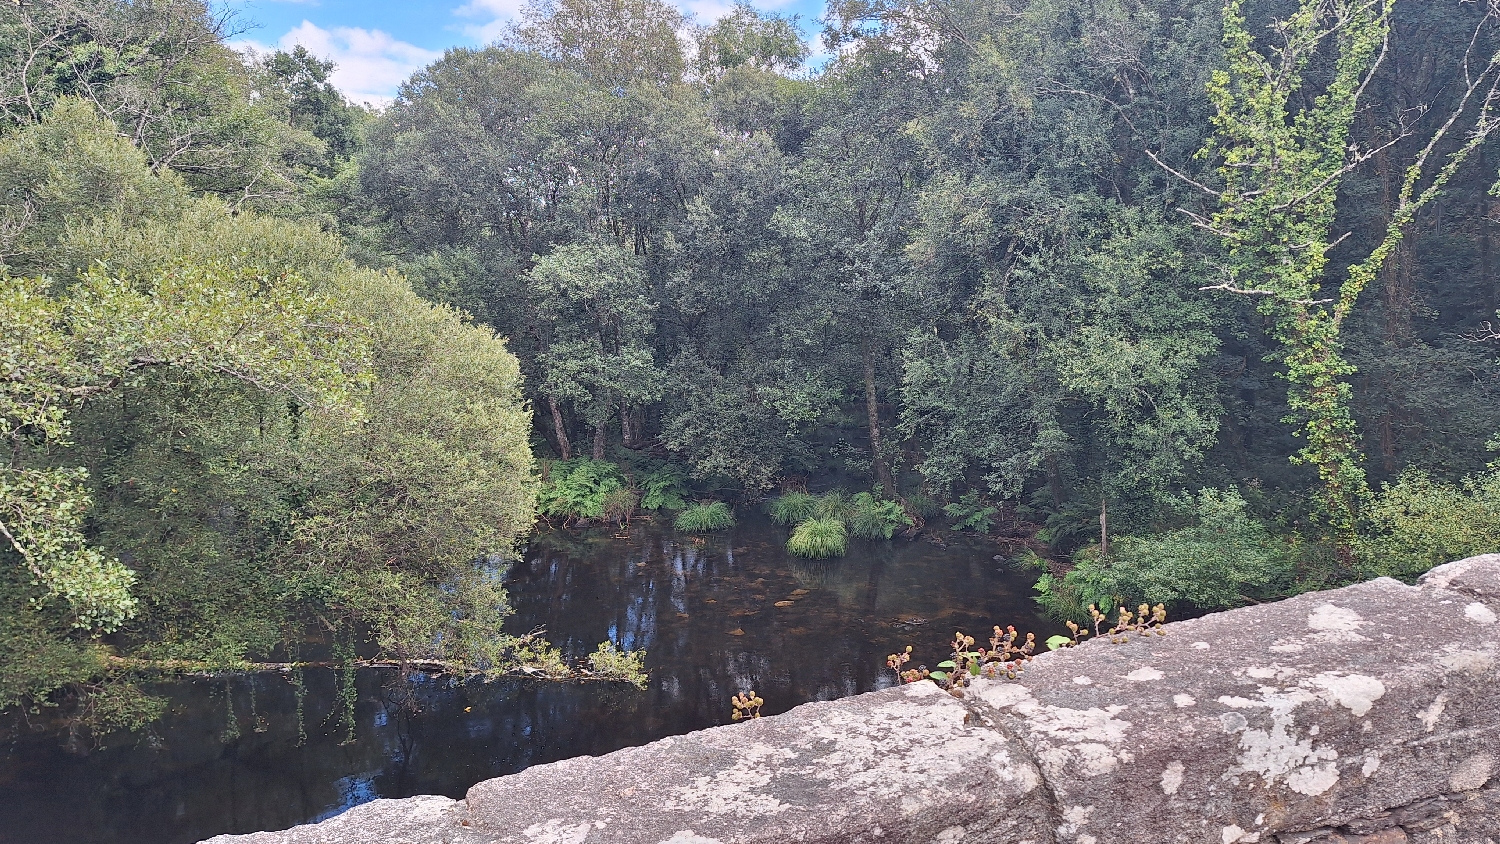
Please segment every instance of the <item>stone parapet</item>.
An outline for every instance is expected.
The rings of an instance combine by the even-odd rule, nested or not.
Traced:
[[[798,707],[785,714],[676,737],[602,756],[567,760],[476,784],[462,802],[435,797],[375,801],[323,822],[282,831],[210,838],[212,844],[767,844],[774,842],[921,842],[925,844],[1347,844],[1497,844],[1500,831],[1500,708],[1500,555],[1486,555],[1436,568],[1415,587],[1386,579],[1166,625],[1166,636],[1133,636],[1127,645],[1098,641],[1038,657],[1016,681],[979,680],[961,700],[924,683]]]

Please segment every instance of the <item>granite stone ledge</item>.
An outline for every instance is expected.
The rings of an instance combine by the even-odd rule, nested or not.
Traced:
[[[1456,804],[1487,784],[1500,766],[1500,629],[1493,605],[1500,597],[1500,554],[1443,566],[1414,588],[1388,578],[1167,625],[1165,636],[1133,636],[1128,644],[1097,642],[1040,658],[1015,682],[982,681],[970,692],[970,703],[1024,744],[1055,794],[1063,821],[1055,830],[1057,841],[1072,844],[1127,842],[1250,844],[1309,830],[1329,829],[1353,839],[1404,827],[1400,809],[1440,800]],[[1500,828],[1500,815],[1487,809],[1470,814],[1455,830],[1479,843]]]

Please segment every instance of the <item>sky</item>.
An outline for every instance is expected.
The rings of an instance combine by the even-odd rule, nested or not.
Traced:
[[[331,80],[352,101],[380,106],[390,103],[398,85],[413,72],[440,58],[447,47],[482,46],[497,39],[525,0],[223,0],[215,5],[234,11],[234,28],[242,31],[231,40],[236,47],[268,51],[302,45],[317,56],[338,64]],[[823,0],[753,0],[757,8],[786,15],[801,14],[801,27],[812,48],[818,53],[816,18],[823,12]],[[731,10],[733,0],[674,0],[699,25],[710,23]]]

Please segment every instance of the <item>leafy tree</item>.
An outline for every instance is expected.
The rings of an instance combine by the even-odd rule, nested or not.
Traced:
[[[359,128],[366,118],[364,110],[350,104],[328,79],[336,65],[332,62],[319,59],[299,44],[289,52],[279,50],[259,60],[263,75],[258,91],[264,96],[274,96],[284,103],[287,124],[312,134],[326,145],[326,163],[320,170],[325,174],[332,173],[341,162],[351,159],[359,147]]]
[[[108,560],[87,545],[79,529],[87,501],[80,470],[48,467],[41,454],[26,460],[35,449],[71,445],[67,406],[73,401],[102,396],[149,368],[170,367],[234,378],[265,389],[288,392],[309,403],[347,403],[352,385],[348,366],[357,376],[364,346],[341,335],[348,318],[331,299],[318,296],[296,279],[272,280],[256,272],[188,265],[163,268],[156,276],[133,283],[94,270],[60,295],[49,295],[44,279],[5,279],[5,348],[11,352],[6,374],[4,430],[13,450],[4,485],[7,517],[3,531],[10,547],[48,595],[72,605],[81,628],[112,630],[132,614],[135,606],[127,591],[131,578],[117,561]]]
[[[712,24],[699,30],[694,64],[699,77],[708,80],[720,78],[726,71],[747,66],[758,70],[783,73],[795,70],[808,58],[809,51],[798,29],[796,16],[788,18],[760,13],[747,3],[738,2],[730,13],[721,17]]]
[[[660,399],[662,378],[656,367],[650,342],[654,327],[651,315],[653,306],[640,260],[613,243],[593,241],[563,246],[538,259],[528,276],[537,313],[554,326],[539,360],[544,390],[550,403],[563,398],[573,403],[594,428],[593,460],[603,460],[606,441],[605,428],[618,406],[626,446],[635,445],[629,408]],[[561,445],[568,441],[554,415],[555,432]]]
[[[1355,545],[1355,553],[1362,573],[1371,576],[1392,576],[1410,580],[1443,563],[1486,553],[1500,553],[1500,470],[1492,469],[1454,484],[1440,481],[1419,470],[1407,470],[1395,483],[1382,486],[1363,513],[1367,528]]]
[[[0,138],[0,246],[0,257],[15,273],[47,272],[59,241],[65,237],[70,224],[107,208],[137,219],[172,213],[188,204],[187,189],[179,178],[152,176],[145,153],[115,133],[113,125],[82,99],[64,98],[37,123]]]
[[[154,170],[170,169],[180,174],[194,189],[213,192],[236,204],[264,207],[296,199],[305,168],[318,162],[323,146],[314,136],[277,119],[267,103],[255,100],[252,69],[225,43],[230,19],[216,14],[201,0],[131,3],[114,0],[59,0],[52,2],[7,4],[0,12],[0,110],[12,127],[40,121],[61,98],[78,98],[90,104],[146,155]]]
[[[1074,557],[1077,565],[1060,579],[1047,573],[1038,583],[1039,602],[1056,616],[1086,621],[1088,606],[1095,605],[1108,614],[1116,607],[1144,603],[1189,604],[1205,611],[1239,606],[1289,584],[1297,551],[1247,512],[1246,502],[1236,490],[1202,490],[1186,504],[1193,509],[1196,524],[1164,533],[1145,536],[1121,536],[1112,541],[1107,556],[1097,546]]]
[[[1354,506],[1338,517],[1327,480],[1378,449],[1377,479],[1417,464],[1450,481],[1483,465],[1482,444],[1500,421],[1488,351],[1462,338],[1495,306],[1486,185],[1453,178],[1456,166],[1486,157],[1493,31],[1475,4],[1303,3],[1160,0],[1136,2],[836,2],[823,35],[838,52],[819,72],[788,78],[800,50],[794,22],[741,8],[701,31],[687,81],[673,11],[647,5],[535,5],[503,47],[453,51],[411,79],[392,108],[375,120],[343,222],[367,260],[407,271],[425,296],[463,308],[510,340],[545,437],[559,456],[606,457],[613,442],[641,451],[660,447],[700,483],[760,491],[838,469],[867,474],[883,496],[935,514],[952,504],[959,522],[987,510],[1067,553],[1092,532],[1104,506],[1115,533],[1146,537],[1171,522],[1181,490],[1255,484],[1291,532],[1308,525],[1306,489],[1319,484],[1322,530],[1349,543]],[[1297,443],[1281,420],[1290,412],[1321,438]],[[831,442],[870,444],[864,455],[834,454]],[[1341,273],[1356,281],[1339,296],[1325,290]],[[1363,475],[1341,487],[1362,500]]]
[[[1284,348],[1290,405],[1300,422],[1305,443],[1294,459],[1318,470],[1321,507],[1331,529],[1347,537],[1353,532],[1358,504],[1369,495],[1346,378],[1354,372],[1344,353],[1342,327],[1419,210],[1438,195],[1467,157],[1485,140],[1493,124],[1490,114],[1500,55],[1473,67],[1463,58],[1467,88],[1447,123],[1437,128],[1405,172],[1383,237],[1351,266],[1331,296],[1324,291],[1329,254],[1341,239],[1332,234],[1341,179],[1376,152],[1349,140],[1360,97],[1389,46],[1392,3],[1360,0],[1330,4],[1306,2],[1276,27],[1282,44],[1258,50],[1238,0],[1225,5],[1223,29],[1228,68],[1215,72],[1208,91],[1215,108],[1215,135],[1202,154],[1217,157],[1223,189],[1202,188],[1218,199],[1218,212],[1197,222],[1223,239],[1228,257],[1227,279],[1213,288],[1259,298],[1261,311],[1275,320],[1275,336]],[[1467,110],[1471,96],[1479,101],[1478,129],[1433,172],[1427,167],[1447,134]],[[1310,64],[1326,43],[1332,45],[1331,72],[1320,92],[1307,77]]]
[[[192,197],[172,173],[153,175],[141,153],[89,108],[61,101],[46,118],[3,139],[0,154],[19,161],[31,150],[44,150],[50,166],[15,172],[6,210],[31,202],[23,256],[28,267],[60,279],[3,277],[0,329],[9,356],[0,406],[12,457],[0,473],[4,601],[0,603],[0,705],[38,700],[69,684],[113,697],[89,711],[144,715],[152,708],[119,683],[92,685],[109,671],[99,635],[133,658],[173,657],[227,665],[299,643],[309,621],[328,624],[345,640],[370,631],[385,654],[457,660],[482,668],[504,666],[525,648],[499,630],[508,612],[499,571],[531,523],[535,495],[517,361],[490,331],[465,324],[460,314],[421,302],[399,278],[351,266],[336,238],[293,222],[233,211],[219,200]]]
[[[601,2],[586,0],[533,0],[521,10],[522,25],[515,31],[516,42],[584,75],[595,85],[604,89],[619,88],[632,83],[664,85],[680,81],[685,60],[677,35],[686,20],[675,8],[658,0],[608,0]]]

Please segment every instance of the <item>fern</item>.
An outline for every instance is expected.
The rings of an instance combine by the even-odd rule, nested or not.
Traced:
[[[599,519],[605,515],[606,503],[612,494],[627,487],[617,465],[608,462],[583,459],[566,461],[555,461],[545,466],[545,477],[538,496],[538,511],[544,515],[569,519]]]
[[[984,503],[977,493],[970,492],[963,495],[958,503],[949,504],[944,507],[944,511],[953,521],[953,527],[957,530],[969,530],[986,535],[991,532],[993,518],[998,512],[997,508]]]
[[[911,526],[913,522],[898,502],[877,499],[867,491],[854,496],[851,502],[851,514],[848,524],[849,531],[856,537],[873,540],[889,540],[898,529]]]
[[[688,491],[686,474],[678,467],[672,464],[667,464],[647,474],[642,483],[644,493],[640,501],[640,508],[652,511],[662,509],[677,511],[687,508],[686,498]]]

